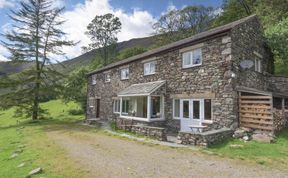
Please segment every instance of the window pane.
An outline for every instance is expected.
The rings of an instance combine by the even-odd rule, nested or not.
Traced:
[[[156,96],[152,96],[151,99],[151,118],[159,118],[161,117],[160,112],[160,107],[161,101],[160,97]]]
[[[121,79],[128,79],[129,77],[129,69],[122,69],[121,72]]]
[[[193,119],[200,119],[200,101],[193,101]]]
[[[150,65],[151,64],[147,63],[145,64],[144,65],[144,72],[145,76],[147,74],[149,74],[150,70]]]
[[[181,100],[178,99],[174,100],[174,117],[180,117],[180,101]]]
[[[189,118],[189,101],[183,101],[183,118]]]
[[[201,49],[197,49],[193,51],[193,65],[201,64],[202,62],[202,53]]]
[[[205,99],[204,102],[204,109],[205,113],[204,118],[206,120],[211,120],[212,116],[212,112],[211,111],[212,107],[211,100],[209,99]]]
[[[150,65],[150,74],[156,73],[155,72],[155,62],[151,62]]]
[[[187,53],[183,53],[183,66],[187,66],[191,65],[191,52],[185,52]]]

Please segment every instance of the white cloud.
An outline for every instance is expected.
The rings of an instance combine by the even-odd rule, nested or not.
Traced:
[[[1,45],[0,46],[0,61],[8,61],[8,59],[4,56],[8,56],[9,54],[8,50],[4,47]]]
[[[0,0],[0,8],[3,8],[9,6],[9,7],[13,6],[13,4],[14,0]]]
[[[78,45],[74,47],[66,47],[63,49],[66,53],[69,58],[78,57],[81,53],[81,47],[89,44],[89,38],[84,34],[87,26],[96,15],[102,15],[108,13],[112,13],[119,18],[122,24],[122,29],[118,36],[119,41],[125,41],[134,38],[145,37],[150,35],[153,31],[152,27],[152,23],[156,21],[150,13],[144,10],[136,9],[131,13],[127,13],[120,9],[115,9],[109,4],[109,0],[86,0],[84,4],[78,3],[73,10],[67,11],[63,14],[65,19],[67,20],[63,28],[64,32],[68,33],[68,40],[81,41]]]

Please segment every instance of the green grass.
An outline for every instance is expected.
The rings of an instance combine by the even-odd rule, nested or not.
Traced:
[[[236,139],[227,140],[227,141],[221,144],[215,145],[209,148],[208,149],[208,150],[218,154],[232,158],[238,158],[244,160],[253,161],[259,164],[263,164],[269,166],[281,168],[288,168],[288,129],[286,129],[281,132],[278,136],[275,142],[275,143],[270,144],[266,143],[262,143],[254,141],[245,142],[240,140]],[[231,143],[232,144],[239,144],[245,146],[242,148],[237,149],[233,148],[230,148]]]
[[[83,116],[73,116],[68,114],[68,110],[73,109],[79,109],[78,105],[74,103],[69,103],[66,105],[58,100],[45,103],[42,104],[43,108],[48,109],[50,114],[48,119],[43,120],[36,122],[32,122],[29,120],[20,120],[13,117],[14,113],[14,109],[8,109],[10,110],[0,112],[0,178],[19,178],[27,176],[30,171],[38,167],[44,168],[44,172],[33,177],[74,177],[89,177],[87,171],[82,169],[74,162],[70,160],[65,150],[61,148],[55,143],[47,137],[46,132],[48,128],[68,127],[83,120]],[[23,150],[16,158],[10,158],[11,156],[16,150]],[[22,163],[26,163],[23,167],[17,168]]]

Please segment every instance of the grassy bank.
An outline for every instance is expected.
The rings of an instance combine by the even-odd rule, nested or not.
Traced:
[[[261,143],[254,141],[245,142],[237,139],[232,139],[218,145],[215,145],[208,149],[208,150],[227,157],[234,158],[238,158],[244,160],[255,161],[256,163],[274,167],[277,168],[287,169],[288,167],[288,129],[284,129],[277,137],[275,143],[269,144],[265,143]],[[231,145],[236,145],[243,145],[243,148],[234,149],[229,146]]]
[[[0,112],[0,178],[19,178],[27,176],[30,171],[38,167],[40,167],[44,169],[43,173],[34,177],[89,177],[87,172],[83,170],[74,162],[69,159],[66,152],[47,137],[45,132],[48,128],[56,126],[68,127],[82,121],[84,116],[70,116],[68,110],[72,109],[76,109],[80,108],[74,103],[69,103],[66,105],[58,101],[50,101],[41,105],[48,110],[50,114],[48,119],[37,122],[32,122],[29,120],[20,120],[13,117],[14,113],[13,109]]]

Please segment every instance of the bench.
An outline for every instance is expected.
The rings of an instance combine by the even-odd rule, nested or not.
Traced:
[[[205,127],[206,129],[207,127],[208,126],[196,125],[190,125],[188,126],[194,133],[196,129],[196,132],[201,133]]]

